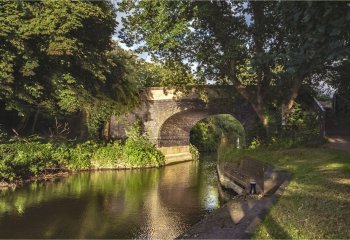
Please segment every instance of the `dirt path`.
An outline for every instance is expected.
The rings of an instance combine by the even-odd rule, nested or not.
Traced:
[[[350,153],[350,136],[341,136],[333,135],[327,137],[328,141],[328,143],[324,146],[331,148],[345,151]]]

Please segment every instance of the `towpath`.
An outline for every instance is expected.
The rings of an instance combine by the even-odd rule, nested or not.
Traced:
[[[325,144],[325,146],[330,148],[335,149],[342,150],[350,153],[350,136],[349,136],[332,135],[327,137],[328,143]]]

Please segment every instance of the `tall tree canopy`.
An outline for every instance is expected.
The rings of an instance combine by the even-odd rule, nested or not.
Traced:
[[[267,111],[271,104],[278,106],[285,105],[290,109],[302,84],[311,80],[312,76],[320,70],[326,62],[330,62],[340,59],[349,54],[350,25],[350,7],[348,2],[272,2],[210,1],[173,1],[149,0],[133,1],[125,0],[120,5],[120,10],[129,13],[123,20],[124,27],[119,35],[126,44],[139,46],[137,51],[147,51],[156,58],[164,62],[173,62],[197,67],[196,76],[222,83],[234,85],[239,93],[251,103],[262,123],[267,127],[268,123]]]
[[[7,109],[16,111],[25,118],[36,113],[54,115],[59,115],[80,112],[86,117],[88,125],[97,124],[106,118],[118,106],[129,103],[135,94],[131,79],[125,79],[125,59],[127,54],[113,44],[112,39],[116,25],[116,14],[113,5],[107,1],[92,1],[49,0],[45,1],[0,1],[0,98],[6,105]]]

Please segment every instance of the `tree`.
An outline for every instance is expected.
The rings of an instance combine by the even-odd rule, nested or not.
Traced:
[[[106,116],[114,111],[118,111],[121,106],[129,104],[129,99],[138,91],[131,82],[125,79],[125,75],[122,71],[121,60],[124,56],[119,56],[111,38],[117,23],[115,10],[112,4],[106,1],[99,2],[93,1],[47,0],[49,1],[4,1],[0,3],[0,62],[0,99],[5,103],[8,110],[15,109],[25,122],[31,116],[35,115],[32,129],[34,129],[38,115],[54,115],[65,116],[80,112],[91,130],[96,134],[97,125],[106,120]]]
[[[285,105],[287,110],[291,108],[302,84],[307,83],[317,71],[324,66],[325,62],[341,58],[344,52],[349,50],[349,4],[345,2],[274,2],[204,1],[182,1],[178,2],[154,0],[150,1],[131,1],[125,0],[120,5],[120,10],[129,13],[123,20],[124,27],[119,35],[127,45],[139,45],[138,51],[147,51],[153,56],[164,62],[173,62],[197,67],[196,75],[218,83],[234,85],[237,91],[250,102],[262,124],[267,130],[269,117],[269,108]]]
[[[348,98],[346,99],[350,100],[350,59],[344,59],[344,61],[340,61],[336,63],[334,63],[326,68],[325,74],[321,76],[325,78],[326,82],[336,89],[338,93],[339,94],[343,97]]]

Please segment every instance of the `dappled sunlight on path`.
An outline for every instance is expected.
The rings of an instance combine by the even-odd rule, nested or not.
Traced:
[[[345,151],[350,153],[350,136],[329,136],[327,137],[328,143],[324,146],[331,148]]]

